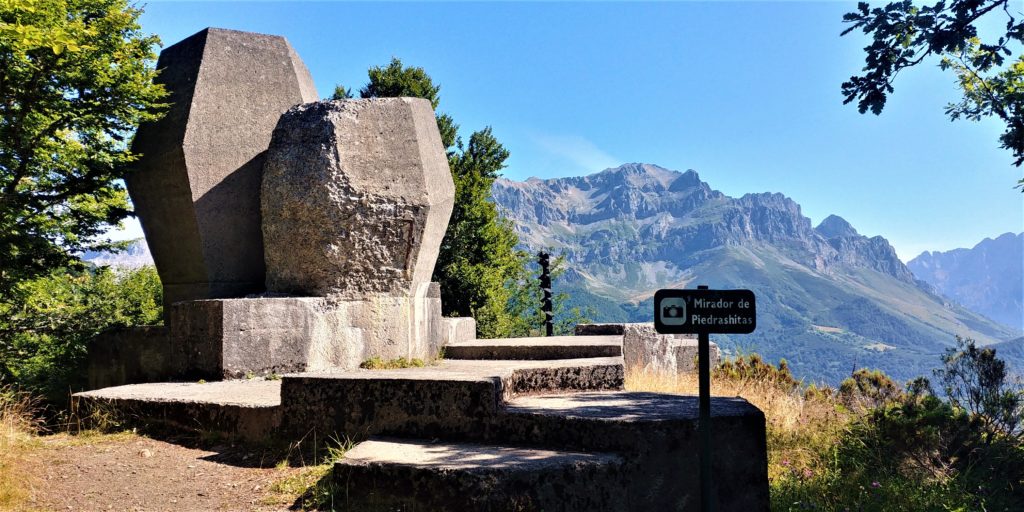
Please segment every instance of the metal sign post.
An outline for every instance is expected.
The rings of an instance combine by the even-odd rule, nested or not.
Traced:
[[[714,511],[712,476],[710,393],[710,333],[747,334],[756,328],[756,310],[754,293],[748,290],[710,290],[703,285],[694,290],[667,289],[657,291],[654,299],[656,331],[663,334],[698,334],[698,339],[699,421],[701,501],[701,511],[708,512]]]

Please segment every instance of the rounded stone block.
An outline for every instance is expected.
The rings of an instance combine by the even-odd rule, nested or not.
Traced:
[[[415,98],[382,98],[317,102],[297,106],[282,115],[273,134],[264,165],[262,195],[263,233],[267,291],[293,294],[358,299],[376,295],[411,297],[420,287],[429,284],[453,206],[454,186],[431,106],[427,100]]]
[[[133,141],[132,151],[142,155],[125,180],[165,289],[165,305],[184,300],[237,297],[263,290],[265,279],[260,209],[263,158],[280,115],[292,106],[319,99],[308,70],[284,37],[208,28],[162,50],[157,66],[159,74],[155,80],[169,90],[169,109],[161,120],[141,124]]]

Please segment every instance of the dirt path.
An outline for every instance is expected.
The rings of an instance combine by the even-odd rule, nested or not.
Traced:
[[[211,449],[189,447],[127,433],[113,435],[75,436],[63,434],[43,437],[19,455],[15,464],[19,474],[24,475],[29,497],[18,510],[97,511],[270,511],[288,510],[307,483],[316,482],[323,469],[289,467],[263,455],[239,447],[215,446]]]

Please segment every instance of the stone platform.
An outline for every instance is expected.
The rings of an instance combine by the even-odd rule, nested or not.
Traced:
[[[579,360],[533,361],[444,361],[434,366],[392,370],[328,370],[284,375],[279,381],[260,378],[204,382],[166,382],[125,385],[78,393],[73,396],[75,406],[83,416],[94,410],[110,413],[129,423],[159,422],[188,430],[211,431],[257,441],[276,433],[287,422],[297,434],[306,424],[335,432],[337,419],[329,419],[328,411],[339,411],[345,400],[351,400],[348,411],[375,396],[379,397],[381,411],[385,404],[425,404],[419,412],[410,412],[414,416],[428,414],[426,403],[438,414],[446,415],[458,409],[460,396],[469,402],[487,404],[490,412],[496,411],[499,402],[518,395],[575,390],[621,389],[623,378],[621,358],[598,358]],[[352,423],[357,430],[372,424],[372,417],[356,417]],[[286,389],[286,406],[282,408],[282,388]],[[281,421],[284,410],[289,414],[289,422]],[[328,405],[313,402],[337,400]]]
[[[191,383],[171,382],[126,385],[73,394],[71,408],[84,418],[95,412],[110,416],[127,424],[147,424],[154,422],[185,430],[215,432],[250,440],[269,438],[281,424],[280,381],[254,379]]]
[[[696,397],[623,391],[622,357],[550,360],[446,360],[433,367],[387,370],[343,370],[287,374],[280,381],[255,379],[209,383],[170,383],[123,386],[74,395],[80,411],[99,406],[144,422],[156,420],[187,428],[222,432],[253,440],[272,435],[294,441],[312,436],[364,441],[338,464],[333,477],[337,483],[348,482],[343,498],[359,510],[478,510],[689,510],[699,503]],[[715,488],[718,511],[766,510],[768,505],[767,462],[764,415],[741,398],[712,399]],[[560,488],[560,501],[552,501],[551,488]],[[601,497],[598,505],[587,507],[593,497]],[[521,504],[519,508],[505,508],[509,502]]]

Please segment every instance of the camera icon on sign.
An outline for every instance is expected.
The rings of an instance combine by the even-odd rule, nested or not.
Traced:
[[[682,325],[686,323],[686,304],[683,298],[666,298],[661,301],[659,310],[661,322],[666,325]]]

